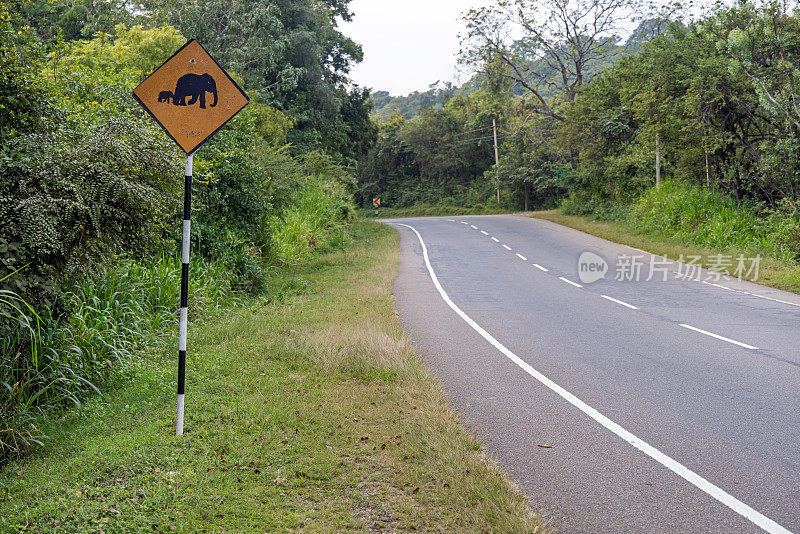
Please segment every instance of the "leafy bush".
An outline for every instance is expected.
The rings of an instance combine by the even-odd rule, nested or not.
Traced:
[[[192,240],[200,245],[197,250],[195,256],[218,265],[225,270],[235,290],[256,294],[267,292],[268,282],[268,270],[260,248],[256,247],[229,228],[216,228],[212,225],[199,225],[196,229],[193,224],[193,231]]]
[[[660,188],[651,188],[632,206],[628,220],[635,227],[648,232],[683,238],[696,245],[766,254],[790,261],[797,259],[800,252],[800,221],[796,214],[788,213],[784,210],[764,210],[752,202],[738,204],[729,196],[711,190],[688,186],[667,180]]]
[[[592,217],[599,220],[622,220],[626,218],[628,214],[628,207],[618,202],[611,200],[604,200],[584,189],[575,189],[570,194],[570,196],[561,203],[561,209],[565,214]]]
[[[48,306],[52,303],[57,280],[65,274],[80,273],[95,264],[105,255],[125,251],[143,252],[156,250],[163,246],[162,227],[171,206],[176,206],[175,187],[180,171],[174,160],[168,157],[163,140],[137,122],[125,119],[116,119],[105,124],[87,136],[79,132],[66,131],[45,135],[20,136],[10,142],[0,161],[0,218],[4,223],[0,230],[0,275],[29,264],[23,277],[14,278],[7,288],[15,291],[27,299]]]

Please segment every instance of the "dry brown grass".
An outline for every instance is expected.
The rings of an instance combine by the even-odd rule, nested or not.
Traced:
[[[335,410],[341,414],[358,414],[358,431],[354,435],[362,446],[363,460],[370,467],[359,491],[365,499],[358,513],[373,522],[373,527],[405,530],[479,532],[546,532],[541,522],[529,509],[524,498],[511,487],[500,468],[485,456],[480,443],[468,433],[451,408],[441,387],[414,350],[399,321],[392,293],[399,257],[398,237],[394,230],[380,228],[381,234],[392,233],[368,248],[348,251],[341,261],[361,268],[350,269],[317,304],[326,309],[319,321],[307,319],[308,329],[297,334],[297,347],[324,370],[355,378],[338,384]],[[339,303],[334,307],[324,306],[321,301]]]

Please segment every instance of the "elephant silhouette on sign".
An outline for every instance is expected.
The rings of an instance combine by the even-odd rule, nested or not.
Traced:
[[[173,93],[170,91],[162,91],[159,93],[158,102],[160,103],[164,102],[168,102],[173,99]]]
[[[218,102],[218,93],[215,81],[211,75],[206,73],[201,75],[193,74],[185,74],[178,79],[173,96],[173,105],[180,106],[194,105],[199,100],[201,109],[205,109],[206,105],[205,96],[206,92],[212,93],[214,98],[210,106],[215,107]],[[186,98],[191,97],[187,104]]]

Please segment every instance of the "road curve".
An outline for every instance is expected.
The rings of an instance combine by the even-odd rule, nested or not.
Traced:
[[[401,232],[402,255],[394,292],[406,331],[446,388],[455,408],[544,518],[560,532],[749,532],[800,533],[800,303],[799,296],[736,280],[709,280],[709,272],[693,273],[702,281],[679,276],[687,271],[683,264],[655,260],[642,252],[545,221],[513,216],[466,217],[385,220]],[[661,266],[651,281],[615,281],[615,265],[635,255],[646,265]],[[606,278],[590,284],[581,282],[577,259],[587,251],[606,259],[611,269]]]

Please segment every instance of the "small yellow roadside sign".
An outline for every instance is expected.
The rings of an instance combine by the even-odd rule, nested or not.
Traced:
[[[193,38],[177,51],[134,90],[133,96],[167,133],[187,154],[191,154],[250,102],[247,95],[198,42]]]

